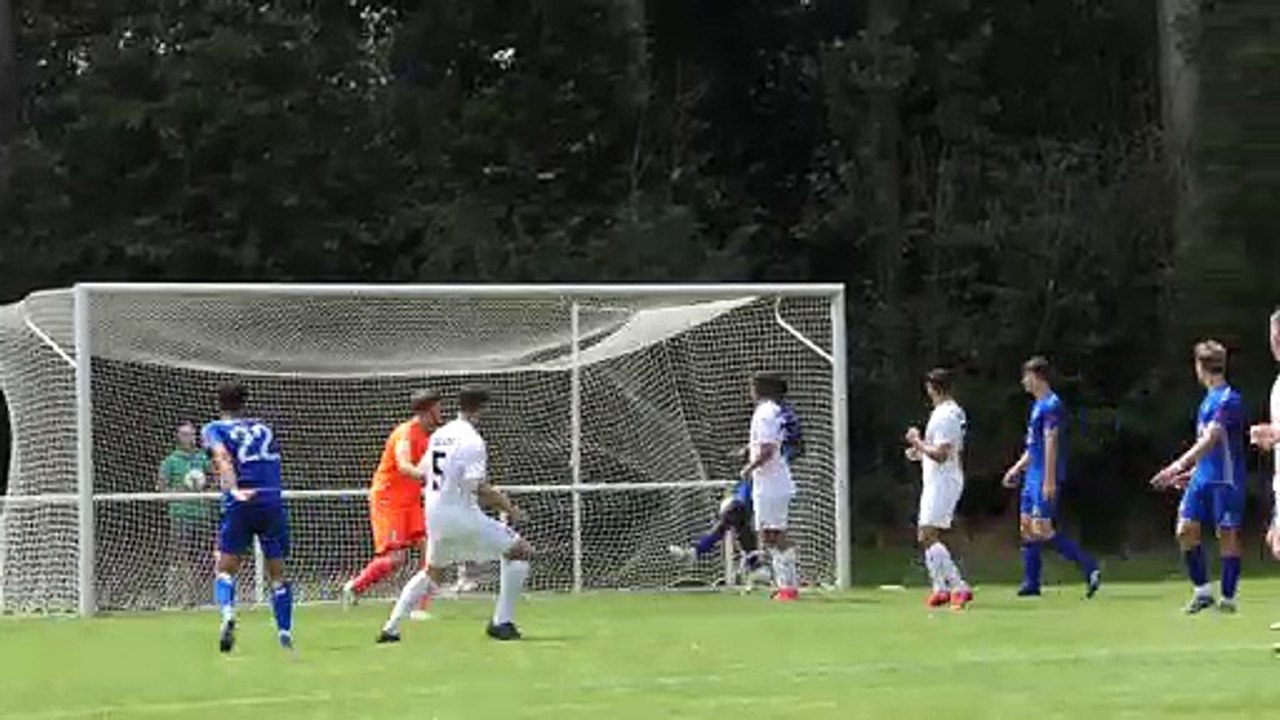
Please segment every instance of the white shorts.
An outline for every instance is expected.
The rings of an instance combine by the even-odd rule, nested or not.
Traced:
[[[955,482],[932,482],[924,485],[920,499],[917,524],[920,527],[931,527],[943,529],[949,529],[953,522],[955,510],[963,491],[963,483]]]
[[[509,527],[477,510],[442,510],[438,508],[428,519],[427,562],[430,567],[441,567],[462,562],[482,562],[499,560],[519,542],[520,536]]]
[[[789,506],[794,494],[793,492],[777,493],[767,493],[753,492],[753,498],[754,526],[757,531],[770,530],[786,530],[788,526]]]

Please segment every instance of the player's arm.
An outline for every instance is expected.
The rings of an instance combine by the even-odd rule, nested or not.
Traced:
[[[1052,499],[1056,492],[1058,479],[1056,473],[1058,465],[1059,447],[1059,431],[1056,425],[1046,427],[1044,431],[1045,453],[1045,462],[1044,477],[1042,483],[1042,493],[1046,499]]]
[[[1192,447],[1154,476],[1150,484],[1157,486],[1164,487],[1174,484],[1177,479],[1186,476],[1203,457],[1213,448],[1215,444],[1225,439],[1226,435],[1225,429],[1221,423],[1215,421],[1208,424],[1203,432]]]
[[[168,476],[169,460],[166,458],[160,465],[158,470],[156,488],[158,492],[165,492],[168,484]]]
[[[1264,452],[1270,452],[1278,444],[1280,444],[1280,424],[1274,421],[1270,423],[1256,424],[1250,428],[1250,442]]]
[[[411,445],[408,439],[400,439],[397,443],[395,449],[395,456],[397,465],[400,472],[405,475],[415,479],[424,483],[428,469],[427,464],[416,464],[411,461]]]
[[[759,443],[754,453],[750,453],[749,460],[739,474],[743,477],[748,477],[757,469],[761,467],[776,457],[780,451],[780,443],[772,442]]]
[[[485,480],[477,488],[477,499],[483,507],[495,511],[512,520],[518,521],[522,516],[520,509],[511,502],[507,495]]]
[[[1003,480],[1003,486],[1012,488],[1016,486],[1018,478],[1026,471],[1031,461],[1030,452],[1024,449],[1024,451],[1018,460],[1009,469],[1006,473]]]
[[[944,463],[950,458],[955,447],[955,442],[950,438],[944,438],[940,443],[932,444],[925,441],[917,427],[908,428],[905,438],[910,448],[920,455],[925,456],[938,463]]]

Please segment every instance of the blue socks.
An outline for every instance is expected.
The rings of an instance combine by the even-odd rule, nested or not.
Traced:
[[[722,526],[717,526],[714,530],[700,537],[694,548],[696,556],[700,558],[710,553],[717,545],[725,535],[725,531]]]
[[[1041,584],[1041,574],[1042,560],[1041,547],[1043,543],[1038,541],[1024,541],[1022,548],[1022,555],[1024,574],[1023,589],[1039,591]]]
[[[235,580],[231,575],[224,573],[218,573],[215,578],[214,589],[214,595],[215,603],[219,606],[224,621],[234,619],[235,607]]]
[[[272,593],[271,604],[277,628],[282,635],[291,633],[292,626],[293,592],[291,583],[285,582],[274,587]]]
[[[1223,598],[1232,601],[1235,597],[1237,587],[1241,572],[1241,558],[1237,556],[1235,557],[1223,557],[1221,560],[1221,569],[1222,573],[1221,582],[1221,590]]]
[[[1096,561],[1067,536],[1061,533],[1056,533],[1049,541],[1060,555],[1078,566],[1087,578],[1097,567]]]
[[[1196,588],[1200,588],[1208,584],[1208,579],[1206,565],[1202,545],[1197,545],[1191,549],[1184,551],[1184,560],[1189,578]],[[1225,591],[1226,580],[1225,563],[1223,582]],[[1240,567],[1236,558],[1236,568]]]

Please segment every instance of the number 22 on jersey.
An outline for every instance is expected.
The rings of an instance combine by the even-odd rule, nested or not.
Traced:
[[[259,462],[275,462],[280,460],[280,455],[272,449],[274,438],[272,430],[263,423],[253,423],[248,425],[237,425],[232,428],[229,434],[237,449],[237,458],[241,465]]]

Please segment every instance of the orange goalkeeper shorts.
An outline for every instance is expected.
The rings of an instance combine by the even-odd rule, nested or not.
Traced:
[[[372,499],[370,503],[370,515],[376,554],[380,555],[393,551],[418,545],[426,538],[426,524],[423,503]]]

